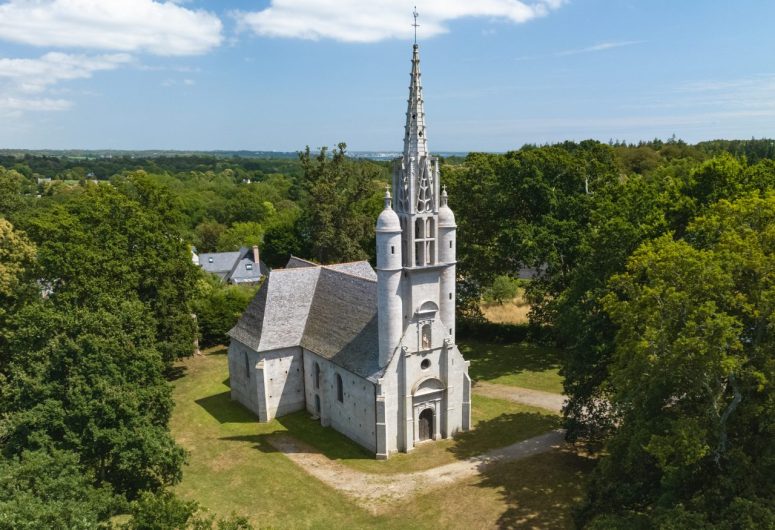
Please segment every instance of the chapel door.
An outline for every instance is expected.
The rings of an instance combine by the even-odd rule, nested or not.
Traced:
[[[420,413],[419,420],[419,440],[422,441],[426,440],[431,439],[433,435],[434,415],[432,409],[425,409]]]

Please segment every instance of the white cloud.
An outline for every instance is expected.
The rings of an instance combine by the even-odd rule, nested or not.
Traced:
[[[129,52],[146,52],[163,56],[201,54],[217,46],[222,42],[222,23],[218,17],[205,11],[188,9],[171,2],[160,2],[152,0],[11,0],[0,5],[0,39],[18,43],[36,46],[82,48]]]
[[[328,38],[346,42],[375,42],[392,38],[410,39],[413,31],[411,15],[415,0],[271,0],[271,5],[262,11],[233,13],[241,29],[249,29],[261,36],[312,39]],[[447,32],[447,23],[453,20],[466,17],[486,17],[520,23],[544,16],[564,4],[566,0],[427,0],[419,3],[419,35],[422,40]]]
[[[0,110],[7,111],[59,111],[68,109],[72,106],[72,102],[62,99],[38,98],[32,98],[6,97],[0,96]]]
[[[591,46],[577,49],[566,50],[555,53],[557,57],[588,53],[598,52],[633,45],[641,44],[645,41],[620,41],[618,42],[608,42],[596,44]]]
[[[113,69],[132,60],[131,56],[127,54],[116,54],[93,56],[73,55],[56,52],[52,52],[35,59],[0,58],[0,80],[6,80],[17,90],[24,92],[41,92],[46,88],[61,81],[86,78],[90,78],[93,72]]]

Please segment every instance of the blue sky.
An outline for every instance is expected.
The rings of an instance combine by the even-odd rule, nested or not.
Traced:
[[[225,0],[0,0],[0,148],[220,149],[295,150],[346,141],[351,150],[393,150],[400,149],[411,56],[411,0],[273,0],[269,1]],[[635,140],[676,135],[691,142],[716,138],[775,137],[775,32],[771,31],[775,3],[767,0],[631,0],[416,0],[430,148],[435,151],[505,151],[525,144],[588,138]]]

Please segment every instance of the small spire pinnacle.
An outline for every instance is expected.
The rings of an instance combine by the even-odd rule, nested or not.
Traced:
[[[387,209],[391,209],[392,207],[392,198],[390,192],[390,188],[388,184],[386,184],[385,189],[384,204],[384,208]]]
[[[413,13],[414,22],[412,25],[414,29],[414,44],[416,47],[417,43],[417,29],[419,26],[418,22],[417,24],[417,19],[419,15],[417,11],[416,6],[414,6]]]
[[[442,207],[446,207],[448,204],[448,199],[447,188],[445,184],[442,188],[441,198],[440,205]]]

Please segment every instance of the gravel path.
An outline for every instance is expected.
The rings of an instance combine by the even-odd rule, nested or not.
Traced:
[[[563,395],[513,386],[495,384],[482,381],[473,383],[475,392],[484,396],[499,399],[509,400],[519,403],[533,406],[559,413],[562,409],[565,399]]]
[[[388,501],[400,500],[423,491],[454,483],[464,478],[477,475],[486,467],[497,462],[512,461],[525,458],[564,446],[564,431],[557,430],[467,459],[423,471],[400,474],[374,474],[357,471],[326,457],[313,448],[287,435],[278,435],[268,438],[270,444],[315,478],[353,498],[359,504],[373,513],[379,513]]]

